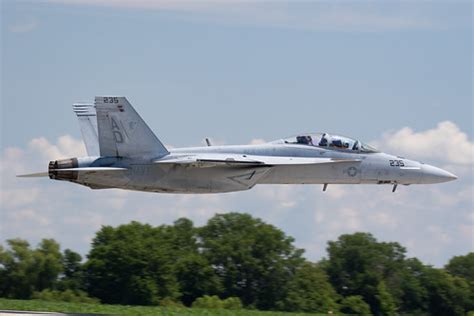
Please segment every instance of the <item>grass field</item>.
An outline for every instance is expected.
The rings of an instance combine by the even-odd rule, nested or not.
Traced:
[[[72,313],[95,314],[132,315],[164,315],[169,316],[180,315],[203,316],[229,316],[233,315],[240,316],[246,315],[253,316],[268,316],[272,315],[281,316],[295,316],[324,315],[322,314],[284,313],[280,312],[268,312],[245,310],[221,310],[181,308],[171,308],[144,306],[132,306],[116,305],[94,304],[59,302],[52,302],[37,300],[16,300],[0,298],[0,310],[46,311],[53,312]]]

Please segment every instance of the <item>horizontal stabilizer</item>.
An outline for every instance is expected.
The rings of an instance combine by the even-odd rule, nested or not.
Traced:
[[[50,169],[50,171],[76,171],[81,172],[100,171],[124,171],[128,170],[127,168],[111,167],[81,167],[77,168],[73,168],[55,169]]]
[[[48,172],[41,172],[37,173],[27,174],[21,175],[17,175],[17,177],[23,177],[27,178],[34,177],[48,177]]]
[[[70,172],[72,171],[81,173],[100,172],[120,171],[124,171],[128,170],[127,168],[111,167],[81,167],[77,168],[71,168],[55,169],[51,169],[47,172],[33,173],[31,174],[17,175],[17,177],[25,177],[23,178],[30,177],[46,177],[50,176],[50,172]]]
[[[196,155],[177,156],[156,160],[153,162],[157,164],[187,164],[204,168],[206,167],[225,166],[264,166],[287,165],[304,165],[325,164],[348,163],[357,163],[361,161],[357,159],[319,158],[311,157],[291,157],[269,156],[241,155],[243,154],[198,154]]]

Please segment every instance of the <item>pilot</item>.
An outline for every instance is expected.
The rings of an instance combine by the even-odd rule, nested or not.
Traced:
[[[356,151],[357,150],[359,149],[359,142],[360,141],[356,140],[352,148],[352,150]]]
[[[333,141],[332,139],[331,146],[333,146],[339,148],[343,148],[343,144],[341,139],[334,139]]]
[[[327,146],[328,144],[328,139],[326,138],[327,134],[325,132],[322,136],[322,137],[319,143],[319,146]]]
[[[297,136],[297,143],[300,144],[308,144],[308,140],[306,136]]]

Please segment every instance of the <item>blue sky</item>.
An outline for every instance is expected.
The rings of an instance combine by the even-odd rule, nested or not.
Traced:
[[[324,255],[325,242],[343,233],[364,230],[374,232],[379,239],[399,241],[414,255],[432,264],[441,265],[451,256],[473,251],[473,194],[472,2],[257,2],[217,1],[208,2],[132,0],[5,1],[1,7],[1,75],[2,217],[1,238],[24,237],[35,243],[42,237],[54,237],[68,247],[86,252],[93,232],[103,225],[115,225],[135,219],[158,225],[186,215],[201,225],[217,211],[245,211],[262,218],[296,237],[297,244],[308,249],[307,256],[315,261]],[[204,136],[226,144],[276,139],[303,131],[332,131],[375,143],[380,149],[437,164],[458,174],[461,178],[454,183],[428,187],[407,187],[392,195],[388,187],[334,186],[324,196],[316,186],[258,187],[248,192],[214,196],[171,196],[117,191],[97,192],[63,183],[13,178],[14,171],[44,169],[49,159],[81,153],[80,132],[70,105],[76,101],[89,101],[101,94],[126,95],[163,142],[172,146],[202,145]],[[54,192],[62,194],[53,200],[43,197]],[[428,243],[435,235],[438,239],[435,245]]]

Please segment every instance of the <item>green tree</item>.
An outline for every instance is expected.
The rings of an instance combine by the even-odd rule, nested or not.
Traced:
[[[5,297],[23,299],[31,298],[30,297],[35,289],[37,281],[36,259],[35,258],[34,253],[27,241],[19,239],[11,239],[6,241],[10,249],[4,249],[2,246],[2,251],[0,254],[0,268],[2,271],[2,280],[0,280],[1,291],[0,296]]]
[[[303,261],[302,256],[303,250],[297,249],[293,246],[293,238],[286,236],[282,231],[247,214],[228,213],[226,214],[219,214],[210,219],[206,225],[200,229],[199,235],[202,240],[201,244],[202,252],[214,268],[222,283],[224,289],[220,296],[227,297],[233,296],[240,298],[246,306],[254,306],[260,309],[275,309],[278,302],[283,300],[286,296],[288,283],[294,274],[297,268]]]
[[[376,297],[378,302],[379,307],[378,308],[380,315],[385,316],[393,316],[397,315],[397,312],[395,303],[392,296],[391,295],[387,290],[384,282],[380,281],[377,287],[377,293]]]
[[[341,301],[340,306],[340,311],[345,314],[349,314],[365,316],[372,315],[370,308],[370,306],[363,300],[362,296],[357,295],[355,296],[350,296],[346,297]]]
[[[468,305],[468,310],[474,311],[474,251],[464,256],[456,256],[451,259],[445,267],[446,271],[455,276],[464,278],[468,282],[470,290],[470,295]]]
[[[379,283],[384,280],[388,292],[393,297],[395,302],[399,302],[402,295],[401,288],[402,279],[401,275],[404,268],[405,250],[402,246],[397,243],[378,242],[370,233],[355,233],[350,235],[341,235],[337,241],[329,241],[327,250],[329,258],[325,266],[331,282],[338,293],[344,296],[361,295],[365,301],[370,305],[372,312],[377,315],[382,314],[380,303],[376,296],[379,295]]]
[[[158,304],[165,299],[169,301],[175,301],[179,298],[184,304],[189,306],[195,299],[207,294],[218,294],[221,288],[219,279],[207,259],[200,252],[198,243],[197,230],[189,219],[180,218],[173,225],[153,227],[135,222],[115,228],[105,226],[95,237],[86,267],[86,279],[90,293],[94,296],[99,297],[103,302],[131,304]]]
[[[67,248],[63,253],[62,261],[63,269],[63,273],[58,284],[58,289],[63,290],[63,291],[68,289],[73,290],[82,290],[85,288],[84,281],[84,276],[82,263],[82,259],[81,255]]]
[[[60,247],[58,243],[52,239],[43,239],[36,250],[34,255],[36,259],[36,267],[38,274],[37,283],[35,287],[36,290],[41,291],[44,289],[53,289],[58,279],[58,275],[62,272],[63,268],[62,261],[62,256],[60,251]]]
[[[31,249],[27,241],[19,239],[11,239],[6,241],[10,249],[0,248],[0,296],[12,298],[25,299],[30,298],[34,291],[41,291],[47,288],[54,288],[59,274],[62,270],[61,257],[59,250],[59,244],[51,239],[43,239],[36,249]]]
[[[427,267],[425,272],[422,276],[423,280],[428,292],[429,308],[430,315],[438,316],[464,315],[467,311],[469,303],[470,295],[469,285],[465,279],[457,276],[453,276],[443,270]]]
[[[426,268],[417,258],[410,258],[405,261],[404,268],[401,277],[401,282],[400,289],[402,293],[400,301],[400,308],[399,310],[401,314],[408,313],[419,315],[427,314],[428,310],[428,292],[421,276],[426,272]]]
[[[105,303],[137,304],[142,305],[158,304],[160,300],[167,297],[173,299],[179,297],[179,285],[174,274],[175,254],[172,241],[173,236],[166,227],[153,227],[135,222],[115,228],[106,225],[98,232],[93,240],[92,248],[88,256],[89,258],[85,265],[86,277],[89,294],[100,299]]]
[[[9,260],[8,255],[4,247],[0,243],[0,297],[6,297],[8,292],[7,287],[7,282],[9,282],[8,277],[9,279],[9,275],[6,264],[9,264]]]
[[[336,312],[340,309],[337,303],[339,297],[328,280],[327,275],[323,269],[316,264],[307,262],[306,262],[297,269],[295,274],[288,284],[288,291],[287,295],[283,301],[281,308],[288,311],[301,312],[313,312],[326,313],[330,311]]]
[[[174,235],[173,244],[176,253],[175,272],[181,294],[181,300],[186,306],[190,306],[193,301],[197,298],[209,294],[219,294],[221,290],[221,286],[220,281],[208,261],[199,251],[199,246],[197,240],[197,230],[189,219],[181,218],[174,222],[174,225],[167,229]]]
[[[451,275],[462,277],[469,281],[474,282],[474,251],[463,256],[456,256],[451,259],[445,267],[445,268]]]
[[[206,258],[199,254],[191,253],[177,259],[175,268],[176,278],[179,284],[181,294],[181,300],[186,306],[190,306],[193,301],[197,298],[207,294],[219,294],[221,290],[220,281]]]

